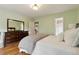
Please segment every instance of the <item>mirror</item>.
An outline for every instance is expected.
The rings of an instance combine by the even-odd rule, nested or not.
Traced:
[[[38,33],[39,27],[39,22],[37,21],[34,22],[35,29],[35,33]]]
[[[7,19],[7,31],[24,31],[24,22],[22,21],[10,19]]]

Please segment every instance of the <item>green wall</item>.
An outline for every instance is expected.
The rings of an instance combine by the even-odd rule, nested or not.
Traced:
[[[22,14],[11,11],[6,10],[4,9],[0,9],[0,32],[6,32],[7,30],[7,19],[11,19],[23,21],[25,22],[25,28],[23,29],[27,30],[29,26],[30,18],[29,18],[26,16],[22,15]]]
[[[74,24],[78,22],[79,22],[78,17],[79,19],[78,15],[79,17],[79,8],[78,8],[71,10],[59,13],[48,15],[41,17],[37,17],[37,20],[34,21],[39,21],[39,32],[49,34],[55,34],[55,24],[54,26],[55,22],[54,23],[55,19],[55,18],[62,17],[64,18],[64,31],[68,29],[68,25],[70,24]]]

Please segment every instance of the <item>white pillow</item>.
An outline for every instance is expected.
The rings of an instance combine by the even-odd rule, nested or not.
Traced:
[[[73,41],[75,40],[76,34],[77,33],[79,29],[69,29],[71,30],[67,30],[64,34],[64,38],[65,42],[68,46],[72,46]]]

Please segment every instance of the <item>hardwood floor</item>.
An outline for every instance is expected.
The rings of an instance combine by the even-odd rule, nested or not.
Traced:
[[[18,45],[19,42],[13,42],[15,43],[6,44],[8,45],[4,48],[0,48],[0,55],[30,55],[28,54],[23,52],[21,53],[19,52]]]

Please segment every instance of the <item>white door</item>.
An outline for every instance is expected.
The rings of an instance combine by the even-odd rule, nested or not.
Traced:
[[[55,35],[57,35],[63,32],[63,18],[62,17],[60,18],[56,18],[55,21]]]

